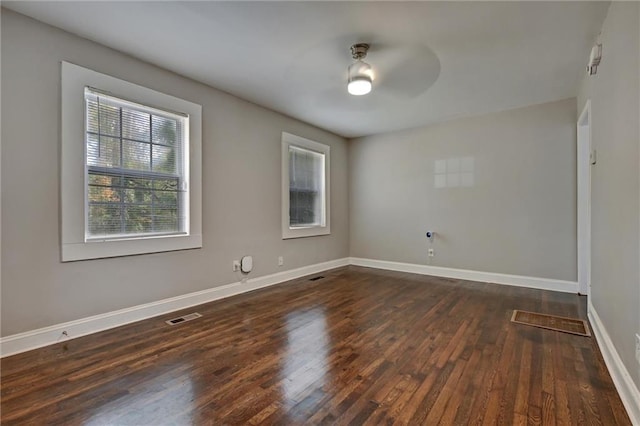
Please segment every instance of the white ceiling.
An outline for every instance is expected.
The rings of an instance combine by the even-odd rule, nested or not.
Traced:
[[[3,2],[3,6],[223,90],[245,99],[347,137],[354,137],[425,125],[457,117],[474,115],[562,99],[575,96],[590,50],[606,14],[608,2],[279,2],[169,2]],[[346,93],[346,69],[352,61],[348,47],[355,42],[367,42],[372,46],[366,60],[375,70],[374,90],[368,95],[357,98]]]

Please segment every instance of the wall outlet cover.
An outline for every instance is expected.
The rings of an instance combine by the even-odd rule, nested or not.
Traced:
[[[635,356],[638,363],[640,364],[640,334],[636,334],[635,337]]]

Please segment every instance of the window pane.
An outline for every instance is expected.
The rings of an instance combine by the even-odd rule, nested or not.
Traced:
[[[121,212],[119,204],[91,204],[89,207],[89,220],[88,224],[89,230],[89,235],[94,236],[106,236],[116,234],[121,234]]]
[[[151,155],[151,145],[147,143],[130,141],[131,140],[123,140],[123,168],[135,170],[150,170],[151,162],[150,163]]]
[[[179,229],[178,224],[178,213],[177,208],[173,207],[164,207],[160,208],[156,208],[154,218],[154,224],[156,231],[165,232],[170,232]]]
[[[93,237],[120,234],[130,234],[160,232],[178,232],[182,229],[179,214],[179,207],[180,195],[178,189],[179,178],[165,179],[159,179],[143,177],[115,176],[101,173],[89,172],[89,181],[88,197],[89,205],[89,236]]]
[[[133,205],[125,207],[125,232],[133,234],[140,233],[148,233],[153,231],[151,213],[151,206],[147,205]]]
[[[323,218],[324,190],[324,154],[296,147],[289,146],[289,178],[290,182],[289,209],[290,226],[322,226]]]
[[[174,146],[177,136],[178,124],[176,120],[158,116],[152,116],[152,142]]]
[[[153,183],[153,187],[156,189],[166,191],[177,191],[178,189],[178,179],[154,179]]]
[[[158,206],[162,206],[174,208],[178,207],[178,192],[164,191],[154,191],[153,195],[154,199],[154,203]]]
[[[315,192],[300,191],[290,190],[290,226],[307,226],[320,225],[319,209],[317,208],[320,204],[319,199],[319,194]]]
[[[136,177],[124,176],[123,179],[123,188],[144,189],[151,189],[153,186],[153,179],[145,177]]]
[[[150,190],[136,189],[123,189],[123,201],[126,203],[145,203],[150,204],[152,199],[152,193]]]
[[[107,186],[101,186],[89,185],[89,203],[98,202],[120,202],[120,191],[116,188],[111,187]]]
[[[150,141],[150,137],[151,129],[150,114],[130,109],[122,108],[122,137],[124,138],[142,141]]]
[[[122,178],[117,176],[111,176],[103,174],[89,172],[89,185],[96,185],[117,187],[118,188],[122,186]]]
[[[108,167],[120,167],[120,143],[119,139],[108,137],[87,134],[87,165],[91,166]]]
[[[161,145],[153,145],[153,171],[159,171],[169,173],[176,173],[176,166],[175,149],[172,147],[168,147]]]
[[[100,102],[95,99],[87,99],[86,109],[87,115],[87,131],[105,135],[120,136],[120,108]]]

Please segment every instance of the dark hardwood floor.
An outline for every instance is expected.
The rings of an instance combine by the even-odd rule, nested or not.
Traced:
[[[73,340],[1,360],[1,415],[3,424],[126,425],[291,424],[545,424],[587,424],[626,425],[630,423],[593,339],[510,323],[513,308],[586,318],[585,300],[577,295],[437,278],[356,267],[345,267],[321,274],[326,278],[314,282],[306,278]],[[195,311],[204,317],[174,326],[165,325],[164,320]]]

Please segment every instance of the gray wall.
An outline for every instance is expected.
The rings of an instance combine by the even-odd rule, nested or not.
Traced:
[[[437,232],[431,265],[575,281],[577,277],[576,253],[576,113],[575,98],[562,101],[448,122],[428,127],[361,138],[349,142],[351,256],[428,265],[426,230]],[[469,186],[436,188],[435,160],[473,158],[473,183]],[[451,176],[452,182],[462,179],[472,179],[468,176]]]
[[[634,333],[640,333],[640,222],[640,133],[639,129],[640,115],[640,24],[640,3],[612,2],[602,30],[603,58],[596,75],[584,79],[577,106],[581,112],[586,101],[591,99],[591,113],[592,147],[597,150],[597,164],[592,167],[592,248],[591,301],[637,387],[640,388],[640,367],[635,360]]]
[[[347,144],[344,139],[104,47],[6,10],[2,10],[2,237],[2,336],[8,335],[239,281],[239,277],[231,271],[232,260],[246,254],[254,255],[254,277],[348,256]],[[203,108],[203,249],[61,264],[59,235],[60,65],[61,59],[200,104]],[[282,130],[331,145],[331,235],[283,241],[281,237],[280,144]],[[285,257],[285,267],[277,267],[278,255]]]

